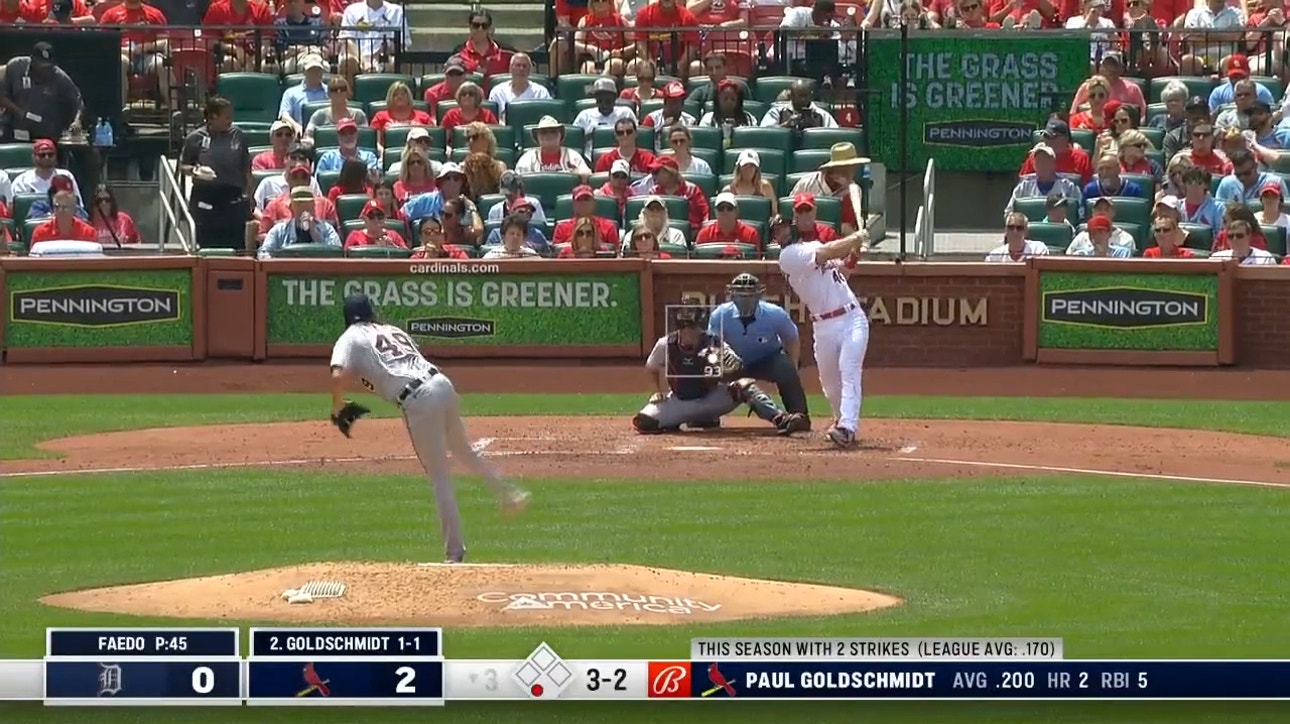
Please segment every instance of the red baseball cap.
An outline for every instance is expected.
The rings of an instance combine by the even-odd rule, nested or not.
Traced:
[[[678,81],[670,81],[663,89],[663,97],[666,99],[684,98],[686,95],[684,85]]]
[[[1229,79],[1247,77],[1250,75],[1250,70],[1248,58],[1244,55],[1240,54],[1234,54],[1229,57],[1225,67],[1225,74]]]
[[[361,212],[361,216],[364,218],[370,218],[375,215],[380,214],[382,217],[386,215],[384,210],[378,201],[371,199],[364,206]]]
[[[793,209],[808,208],[812,209],[816,208],[816,199],[814,194],[804,192],[796,194],[793,198]]]
[[[59,174],[53,177],[50,181],[50,187],[56,191],[65,191],[69,192],[74,190],[74,186],[73,182],[69,177]]]
[[[576,187],[572,190],[572,196],[573,200],[584,200],[594,198],[594,193],[591,187],[588,185],[583,184]]]
[[[336,129],[338,133],[347,130],[357,130],[357,125],[355,121],[352,117],[346,117],[337,122]]]
[[[656,171],[664,169],[679,173],[679,166],[674,156],[658,156],[651,165],[652,170]]]
[[[1281,196],[1282,192],[1280,184],[1275,182],[1268,182],[1260,189],[1260,196],[1271,194]]]
[[[34,144],[33,149],[34,153],[52,153],[56,152],[56,146],[54,142],[48,139],[39,139]]]
[[[1111,219],[1104,215],[1094,215],[1088,222],[1087,227],[1089,231],[1109,231],[1113,230],[1113,225]]]
[[[293,166],[288,172],[288,177],[299,176],[307,177],[311,175],[308,166]]]

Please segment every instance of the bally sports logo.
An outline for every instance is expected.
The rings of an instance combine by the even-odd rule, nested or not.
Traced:
[[[1209,297],[1205,294],[1146,288],[1122,287],[1109,287],[1092,289],[1043,292],[1042,321],[1073,325],[1120,329],[1139,329],[1178,326],[1203,325],[1209,322]]]
[[[477,596],[477,600],[486,603],[503,604],[502,611],[545,610],[637,611],[647,613],[682,616],[715,612],[721,609],[721,604],[712,604],[688,598],[605,592],[522,592],[518,593],[486,592]]]
[[[12,292],[10,303],[10,321],[88,328],[97,328],[177,321],[181,319],[180,293],[174,290],[102,285],[83,285]]]
[[[649,689],[647,694],[651,698],[688,698],[690,694],[690,664],[686,662],[663,662],[649,661],[648,666]]]

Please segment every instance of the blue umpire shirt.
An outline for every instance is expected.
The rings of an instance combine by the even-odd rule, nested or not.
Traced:
[[[746,327],[733,301],[720,304],[712,313],[709,320],[708,333],[724,340],[739,356],[747,366],[753,366],[775,355],[788,344],[798,339],[799,335],[797,327],[786,310],[775,304],[763,300],[758,303],[757,312]]]

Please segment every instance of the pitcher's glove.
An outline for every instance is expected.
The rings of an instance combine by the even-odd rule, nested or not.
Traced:
[[[704,349],[702,353],[702,361],[705,369],[705,376],[728,381],[742,376],[743,364],[741,359],[729,345],[717,344]],[[706,374],[708,370],[718,371],[718,374]]]
[[[340,411],[331,416],[331,421],[347,438],[350,437],[350,431],[352,424],[360,418],[370,413],[370,409],[363,406],[350,400],[346,400],[344,405]]]

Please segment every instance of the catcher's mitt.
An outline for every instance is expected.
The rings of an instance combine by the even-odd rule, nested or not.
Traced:
[[[702,359],[704,364],[705,376],[726,380],[740,377],[743,370],[743,362],[736,352],[727,345],[719,343],[706,348],[702,352]],[[707,374],[708,371],[716,372],[716,374]]]
[[[360,418],[370,413],[370,409],[363,406],[350,400],[346,400],[344,405],[338,413],[332,415],[331,421],[347,438],[350,437],[350,430],[353,423]]]

